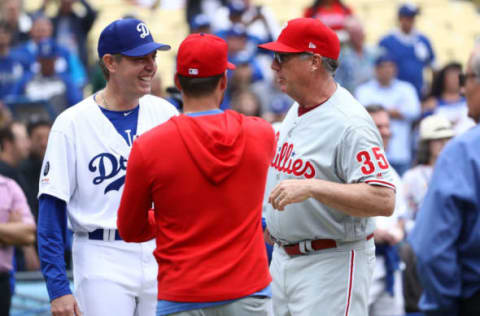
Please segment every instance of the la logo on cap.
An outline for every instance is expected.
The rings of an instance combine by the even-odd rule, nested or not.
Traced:
[[[309,43],[308,48],[312,48],[313,49],[317,48],[317,47],[314,43],[310,42]]]
[[[199,74],[199,70],[195,68],[189,68],[188,71],[189,75],[197,75]]]
[[[139,23],[136,28],[139,33],[140,31],[140,36],[142,39],[146,37],[150,34],[150,32],[148,28],[145,23]]]

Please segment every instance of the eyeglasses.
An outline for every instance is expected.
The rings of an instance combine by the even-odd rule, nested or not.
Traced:
[[[308,52],[294,53],[284,53],[274,52],[274,60],[280,65],[286,62],[290,57],[297,56],[302,56],[300,55],[309,56],[313,56],[314,54]]]
[[[460,86],[464,86],[467,80],[471,78],[476,78],[480,77],[476,74],[472,72],[468,72],[470,73],[464,73],[466,74],[460,73],[459,76],[459,80]]]

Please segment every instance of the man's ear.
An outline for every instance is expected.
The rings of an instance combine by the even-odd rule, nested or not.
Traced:
[[[221,90],[224,91],[226,89],[228,80],[227,75],[227,71],[225,71],[225,72],[220,80],[220,82],[219,82]]]
[[[322,67],[322,57],[320,55],[316,54],[312,57],[312,66],[311,71],[315,71],[320,68]]]
[[[113,55],[109,54],[105,54],[102,58],[103,63],[110,73],[111,73],[115,72],[116,68],[115,58]]]

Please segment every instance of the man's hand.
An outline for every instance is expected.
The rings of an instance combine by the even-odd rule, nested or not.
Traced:
[[[51,308],[52,316],[81,316],[82,314],[75,299],[73,295],[69,294],[54,299],[51,303]]]
[[[269,197],[268,201],[276,210],[283,211],[286,206],[293,203],[301,202],[311,197],[310,184],[310,180],[302,180],[293,179],[289,180],[285,180],[278,184],[272,191]]]

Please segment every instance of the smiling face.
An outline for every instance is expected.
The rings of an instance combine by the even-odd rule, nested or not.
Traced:
[[[139,98],[151,92],[153,79],[157,70],[157,66],[155,60],[157,54],[156,50],[148,55],[137,57],[121,56],[123,57],[117,60],[113,59],[112,65],[112,69],[110,69],[110,78],[118,87],[120,93],[137,98]]]

